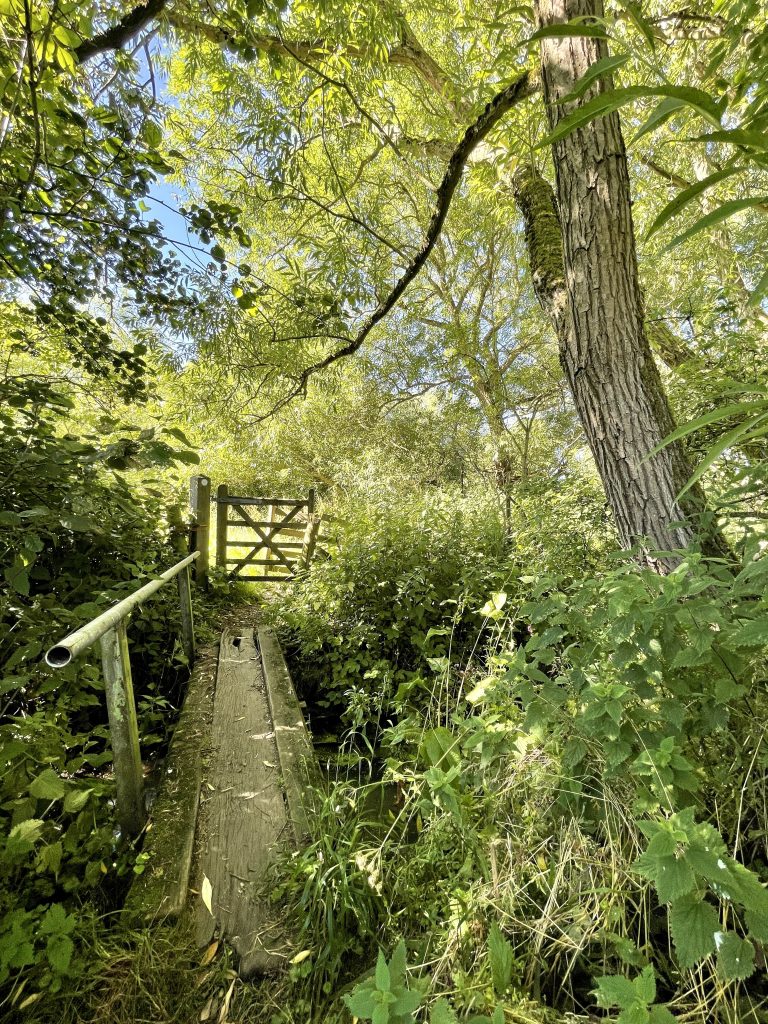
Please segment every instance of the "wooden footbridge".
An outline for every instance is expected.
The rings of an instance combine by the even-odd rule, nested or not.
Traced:
[[[204,583],[208,566],[209,480],[195,477],[192,488],[194,551],[172,568],[50,649],[45,658],[51,668],[66,665],[98,640],[101,646],[114,760],[118,822],[126,839],[142,843],[140,862],[145,866],[131,888],[124,911],[132,919],[150,922],[190,914],[200,946],[208,944],[214,936],[225,938],[236,951],[242,976],[275,971],[292,956],[291,941],[264,894],[269,867],[279,853],[300,844],[306,832],[317,783],[317,765],[311,740],[280,646],[273,632],[257,623],[252,607],[225,628],[215,648],[195,654],[190,567],[197,564],[197,581]],[[192,669],[184,703],[170,745],[162,783],[148,816],[145,807],[142,766],[125,625],[131,612],[173,579],[178,579],[184,647]],[[255,560],[266,568],[254,578],[284,580],[308,564],[317,530],[313,494],[307,499],[231,498],[220,488],[218,560],[235,577]],[[246,558],[227,558],[230,507],[273,510],[262,520],[243,517],[256,534]],[[287,520],[303,533],[299,547],[280,548],[276,539]],[[274,570],[275,550],[283,550],[283,572]],[[277,508],[290,510],[277,518],[272,513]]]

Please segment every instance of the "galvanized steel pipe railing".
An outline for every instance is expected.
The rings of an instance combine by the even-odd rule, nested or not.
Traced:
[[[178,578],[183,647],[191,669],[195,653],[190,574],[190,566],[201,555],[198,549],[159,576],[50,648],[45,655],[45,662],[54,669],[63,668],[96,642],[100,642],[115,773],[117,816],[124,835],[135,836],[140,833],[146,820],[143,792],[143,767],[140,754],[138,729],[128,648],[127,619],[134,609],[156,593],[172,579]]]
[[[113,628],[136,607],[153,595],[199,557],[200,551],[195,551],[155,579],[115,605],[50,648],[45,655],[46,664],[53,668],[61,668],[65,666],[104,635],[109,629]]]

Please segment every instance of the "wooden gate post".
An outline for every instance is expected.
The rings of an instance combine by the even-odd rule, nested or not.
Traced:
[[[200,555],[195,564],[195,576],[202,586],[206,584],[209,568],[210,497],[211,485],[210,478],[203,476],[193,476],[190,481],[190,506],[192,518],[191,533],[191,551],[200,550]]]
[[[319,526],[315,513],[315,488],[310,488],[307,501],[307,525],[303,541],[303,545],[299,561],[301,568],[307,570],[314,554]]]
[[[116,812],[123,835],[134,837],[140,833],[146,821],[143,794],[143,774],[126,630],[126,619],[122,619],[117,625],[103,634],[100,641],[104,674],[116,789]]]
[[[227,563],[227,530],[229,511],[229,506],[227,501],[228,495],[228,488],[226,484],[220,484],[217,490],[217,517],[216,540],[216,563],[217,567],[226,567]]]

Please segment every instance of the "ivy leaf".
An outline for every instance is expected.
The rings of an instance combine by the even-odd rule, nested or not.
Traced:
[[[715,936],[720,930],[719,916],[712,906],[696,895],[686,895],[675,901],[671,906],[669,912],[670,928],[679,962],[684,967],[691,967],[714,951],[716,942]]]
[[[725,980],[743,980],[751,976],[755,970],[755,950],[753,944],[747,939],[743,939],[732,932],[728,932],[718,940],[718,952],[717,959],[718,969]]]

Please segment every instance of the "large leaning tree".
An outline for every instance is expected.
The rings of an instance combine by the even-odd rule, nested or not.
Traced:
[[[238,304],[271,346],[293,340],[287,400],[302,393],[311,375],[359,350],[428,264],[454,202],[460,202],[472,162],[486,161],[496,169],[499,186],[492,201],[516,205],[522,217],[535,290],[555,329],[566,379],[624,542],[663,570],[675,557],[649,554],[686,546],[698,538],[707,554],[725,554],[723,538],[707,516],[703,492],[695,485],[679,498],[692,470],[677,442],[655,450],[675,426],[649,342],[638,271],[628,165],[617,108],[630,100],[654,97],[663,101],[652,115],[656,125],[683,115],[728,149],[732,129],[750,159],[759,152],[760,97],[764,98],[752,41],[765,35],[765,16],[734,6],[733,24],[720,13],[694,12],[707,32],[691,32],[689,14],[645,16],[632,4],[607,18],[600,0],[543,0],[510,16],[490,2],[466,17],[454,4],[404,11],[389,3],[296,3],[284,11],[264,3],[197,4],[151,0],[126,11],[97,6],[97,31],[71,46],[77,61],[109,60],[144,33],[162,29],[180,41],[189,82],[203,78],[219,124],[235,125],[218,158],[233,170],[229,188],[235,206],[250,192],[255,210],[270,213],[276,229],[299,195],[304,201],[285,246],[302,255],[316,277],[328,266],[325,293],[306,287],[293,267],[301,305],[274,274],[279,248],[263,257],[259,286],[238,294]],[[631,61],[629,51],[610,57],[607,37],[624,34],[630,21],[644,46],[702,39],[708,50],[700,87],[670,85],[662,59]],[[397,183],[404,178],[424,183],[423,215],[417,225],[397,217]],[[200,172],[208,148],[186,153],[189,178],[205,191]],[[723,66],[741,75],[738,93],[716,96]],[[611,77],[621,64],[641,78],[640,84],[617,90]],[[370,273],[350,264],[353,238],[370,263]],[[758,205],[742,192],[731,202],[746,210]],[[726,102],[732,105],[727,129],[720,123]],[[556,188],[548,185],[547,146]],[[743,189],[751,183],[737,176],[729,179]],[[348,285],[338,267],[354,270]],[[715,172],[724,181],[728,167]]]

